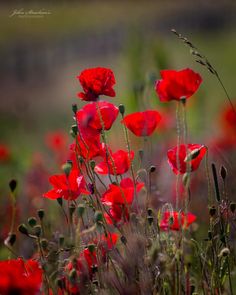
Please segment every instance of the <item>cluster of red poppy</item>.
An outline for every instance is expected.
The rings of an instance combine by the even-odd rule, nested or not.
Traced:
[[[50,176],[49,181],[54,188],[44,194],[44,198],[55,199],[63,198],[68,201],[75,201],[82,195],[90,195],[92,199],[96,193],[91,187],[95,184],[89,183],[90,169],[96,174],[107,175],[115,177],[116,181],[110,183],[107,189],[99,196],[101,204],[106,209],[104,215],[106,223],[118,227],[128,222],[135,198],[145,184],[137,181],[135,177],[130,178],[125,175],[130,169],[135,155],[132,150],[118,150],[114,153],[104,140],[104,131],[110,130],[119,113],[119,108],[111,103],[99,100],[101,95],[115,97],[115,92],[113,88],[115,81],[113,72],[109,69],[99,67],[85,70],[78,76],[83,91],[77,95],[82,100],[90,102],[79,110],[73,109],[74,113],[75,125],[72,126],[72,134],[75,142],[70,146],[70,153],[69,160],[63,174]],[[102,262],[106,261],[106,255],[116,244],[119,235],[109,232],[107,236],[100,236],[99,240],[92,240],[94,247],[85,247],[77,257],[69,262],[65,267],[64,287],[71,294],[78,294],[80,289],[79,280],[82,274],[87,273],[88,277],[92,277],[94,269]],[[0,294],[7,294],[11,291],[20,294],[36,294],[40,289],[42,282],[42,271],[39,267],[37,262],[30,260],[26,262],[20,259],[1,262],[0,273]],[[161,80],[156,81],[155,90],[161,101],[165,102],[173,100],[184,102],[196,92],[202,81],[200,75],[189,69],[178,71],[161,71]],[[190,173],[198,168],[207,150],[206,146],[198,144],[182,144],[167,151],[168,161],[174,173],[179,174]],[[122,115],[121,123],[135,135],[144,137],[152,135],[163,117],[155,110],[146,110],[126,115],[120,111]],[[196,220],[196,216],[191,213],[165,211],[160,222],[160,228],[165,231],[185,229]],[[48,136],[47,142],[51,149],[65,144],[55,137]],[[103,255],[98,256],[98,251]],[[117,176],[121,176],[119,182]]]

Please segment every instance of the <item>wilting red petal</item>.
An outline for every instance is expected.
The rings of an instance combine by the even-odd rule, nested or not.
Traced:
[[[178,101],[184,98],[187,99],[193,95],[198,89],[202,81],[202,79],[200,75],[192,70],[188,68],[179,71],[173,70],[163,70],[160,72],[162,79],[157,81],[155,87],[156,92],[160,99],[160,101],[165,102],[173,100],[177,100]]]
[[[188,169],[189,171],[190,172],[196,170],[199,166],[204,156],[207,151],[207,147],[203,145],[195,144],[188,144],[187,146],[187,150],[188,152],[186,154],[186,145],[182,144],[179,147],[179,153],[177,146],[172,149],[168,150],[167,154],[168,160],[168,162],[172,169],[175,174],[183,174],[187,172]]]
[[[174,212],[167,211],[165,212],[164,213],[162,219],[160,223],[160,228],[165,231],[169,229],[170,230],[180,230],[181,228],[185,229],[189,227],[196,219],[196,217],[194,214],[190,213],[184,214],[186,213],[180,212],[182,213],[178,212],[174,211]]]
[[[158,111],[152,110],[146,110],[148,111],[132,113],[124,117],[125,118],[121,122],[126,125],[127,128],[137,136],[148,136],[152,134],[161,120],[161,116]]]
[[[96,101],[99,97],[100,95],[104,95],[108,96],[113,97],[115,96],[115,92],[113,88],[112,88],[115,83],[115,78],[113,73],[110,69],[99,67],[95,68],[87,69],[83,71],[82,71],[80,75],[76,78],[78,78],[80,82],[84,92],[80,92],[78,95],[79,98],[86,101]]]
[[[107,161],[106,159],[97,165],[95,167],[95,172],[99,174],[107,174],[109,173],[113,175],[120,175],[126,173],[129,169],[132,161],[134,157],[134,153],[132,150],[130,153],[123,150],[119,150],[109,156]]]
[[[83,129],[86,133],[88,132],[86,128],[90,128],[98,131],[102,131],[103,126],[105,130],[109,130],[117,117],[119,112],[119,109],[113,104],[105,101],[101,101],[96,103],[94,102],[90,103],[86,105],[76,113],[76,117],[79,129]],[[102,118],[102,123],[101,121]]]
[[[89,194],[89,193],[86,189],[86,184],[84,178],[79,172],[77,169],[72,169],[68,177],[64,174],[60,175],[54,175],[49,178],[50,183],[52,184],[54,188],[43,195],[44,197],[52,199],[63,198],[67,200],[73,200],[77,198],[82,194]]]

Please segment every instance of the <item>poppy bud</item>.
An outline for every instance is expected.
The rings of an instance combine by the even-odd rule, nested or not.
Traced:
[[[78,216],[81,217],[82,217],[83,213],[84,215],[85,208],[84,204],[79,204],[77,208]]]
[[[44,209],[40,209],[37,211],[39,219],[42,220],[43,219],[45,214]]]
[[[232,213],[234,213],[236,208],[236,204],[233,202],[231,202],[230,205],[230,209]]]
[[[72,134],[76,136],[78,132],[78,128],[77,124],[73,124],[71,127]]]
[[[69,162],[66,163],[62,165],[62,169],[66,175],[67,176],[69,176],[70,173],[72,168],[72,164]]]
[[[149,171],[151,172],[149,173],[152,173],[156,171],[156,166],[153,165],[151,166]]]
[[[208,239],[211,240],[212,240],[212,232],[210,231],[208,231]]]
[[[32,227],[34,227],[37,223],[37,221],[35,217],[32,217],[28,218],[28,224]]]
[[[147,212],[149,216],[152,216],[153,215],[153,211],[152,208],[148,208]]]
[[[46,239],[42,239],[40,242],[41,246],[43,249],[44,250],[46,250],[48,245],[48,240]]]
[[[71,282],[72,281],[73,282],[76,278],[77,274],[76,269],[72,269],[69,274],[69,278]]]
[[[201,149],[195,149],[193,150],[189,153],[187,155],[184,160],[184,162],[189,162],[198,157],[200,153]]]
[[[60,247],[62,247],[64,243],[64,235],[61,234],[59,237],[59,243]]]
[[[230,252],[229,248],[223,248],[218,256],[219,257],[225,256],[223,257],[225,257],[229,255],[230,253]]]
[[[96,164],[94,160],[91,160],[90,162],[90,166],[93,171],[94,169]]]
[[[147,219],[150,226],[153,222],[153,217],[152,216],[148,216]]]
[[[213,206],[209,208],[209,213],[211,217],[215,216],[216,212],[216,210],[215,206]]]
[[[74,113],[75,115],[78,109],[77,104],[72,104],[72,110]]]
[[[75,209],[76,209],[74,204],[70,204],[69,209],[69,213],[71,217],[74,213],[75,211]]]
[[[57,201],[60,206],[64,205],[63,204],[63,199],[61,198],[57,198]]]
[[[221,176],[223,180],[225,180],[227,175],[227,171],[225,167],[223,166],[221,166],[220,173]]]
[[[121,236],[121,238],[120,238],[122,243],[125,245],[126,245],[127,241],[127,240],[125,236]]]
[[[13,179],[9,182],[9,186],[12,193],[14,192],[17,186],[17,181],[14,179]]]
[[[122,104],[120,104],[119,107],[119,111],[122,116],[124,115],[125,111],[125,106]]]
[[[34,228],[34,234],[38,237],[40,237],[42,230],[41,225],[36,225]]]
[[[28,236],[29,233],[28,232],[27,228],[25,224],[21,224],[18,226],[18,230],[19,232]]]
[[[102,222],[103,220],[103,215],[101,211],[96,211],[94,216],[95,222]]]
[[[92,265],[92,268],[91,266],[92,273],[96,273],[98,269],[98,266],[96,265]]]
[[[90,253],[93,253],[95,250],[95,244],[89,244],[88,247],[88,251],[89,249]]]
[[[16,234],[14,233],[9,233],[7,239],[6,237],[5,243],[8,245],[13,246],[16,240]]]

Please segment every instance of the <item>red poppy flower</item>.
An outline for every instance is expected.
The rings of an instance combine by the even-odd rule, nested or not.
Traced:
[[[134,157],[134,153],[132,150],[130,153],[123,150],[118,150],[118,151],[112,154],[112,152],[108,158],[108,162],[106,159],[102,162],[101,162],[97,165],[96,165],[94,170],[99,174],[107,174],[109,173],[113,175],[120,175],[126,173],[130,167],[132,161]]]
[[[179,147],[179,158],[177,161],[177,146],[172,149],[168,150],[167,154],[168,160],[168,162],[172,169],[175,174],[183,174],[187,172],[187,170],[192,171],[196,170],[199,166],[204,156],[207,151],[207,147],[203,145],[195,144],[188,144],[187,146],[187,150],[188,152],[186,154],[186,145],[182,144]]]
[[[116,119],[118,115],[119,111],[119,110],[116,106],[111,103],[103,101],[101,101],[96,103],[94,102],[86,105],[76,113],[76,117],[79,129],[86,131],[87,128],[91,128],[98,131],[101,131],[103,126],[105,130],[109,130]],[[100,112],[98,109],[99,106]],[[101,119],[102,117],[102,121],[101,123]]]
[[[193,95],[197,90],[202,82],[202,78],[199,74],[188,68],[179,71],[173,70],[163,70],[160,72],[162,79],[157,81],[155,87],[156,92],[160,99],[160,101],[165,102],[173,100],[177,100],[178,101],[184,98],[187,99]]]
[[[8,260],[4,261],[0,261],[0,294],[6,295],[9,294],[16,294],[27,295],[25,294],[32,295],[39,294],[42,283],[42,270],[39,265],[37,261],[31,260],[24,261],[20,258],[16,259]]]
[[[0,162],[7,162],[10,158],[10,151],[7,145],[3,144],[0,144]]]
[[[44,197],[52,199],[63,198],[67,200],[74,200],[78,198],[81,194],[89,194],[85,187],[85,182],[84,177],[79,174],[79,171],[74,169],[70,173],[68,177],[64,174],[58,175],[54,175],[49,178],[49,182],[51,183],[54,188],[43,195]]]
[[[115,78],[113,73],[110,69],[99,67],[96,68],[86,69],[82,71],[80,75],[76,77],[78,78],[80,82],[84,92],[80,92],[78,95],[82,100],[89,101],[96,101],[99,97],[100,95],[104,95],[108,96],[113,97],[115,96],[115,92],[113,88],[112,88],[115,83],[116,83]]]
[[[111,184],[109,185],[109,189],[103,194],[102,198],[102,202],[107,205],[111,206],[115,204],[129,205],[132,204],[134,195],[134,184],[131,178],[125,178],[121,180],[120,185],[115,184]],[[138,192],[143,188],[144,184],[145,183],[139,182],[136,185],[136,191]]]
[[[114,222],[117,224],[121,222],[125,222],[129,221],[129,212],[127,206],[123,205],[115,204],[113,204],[111,208],[109,210],[109,214],[107,213],[104,214],[104,216],[108,224],[114,224]]]
[[[146,111],[133,113],[124,117],[122,121],[122,123],[126,125],[127,128],[137,136],[148,136],[152,134],[156,128],[161,119],[161,115],[156,111],[152,110],[148,110]]]
[[[175,230],[177,231],[181,229],[181,228],[184,229],[188,228],[196,219],[196,217],[194,214],[190,213],[184,214],[186,213],[180,212],[182,213],[178,212],[174,211],[174,212],[167,211],[165,212],[164,213],[162,219],[160,223],[160,228],[165,231],[169,229],[170,230]]]

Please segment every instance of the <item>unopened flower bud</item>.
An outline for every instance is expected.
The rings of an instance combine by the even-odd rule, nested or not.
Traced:
[[[78,216],[81,217],[83,216],[85,209],[85,208],[84,204],[79,204],[77,208]]]
[[[13,246],[16,240],[16,234],[14,233],[9,233],[7,239],[6,237],[5,243],[8,245]]]
[[[23,234],[28,235],[29,234],[27,228],[25,224],[20,224],[18,227],[18,231]]]
[[[119,111],[122,116],[124,115],[125,111],[125,106],[122,104],[120,104],[119,107]]]
[[[221,166],[220,173],[221,176],[223,180],[225,180],[227,175],[227,171],[225,167],[223,166]]]
[[[94,169],[96,164],[94,160],[91,160],[90,162],[90,166],[93,171]]]
[[[89,244],[88,247],[88,251],[89,249],[90,253],[93,253],[95,250],[95,244]]]
[[[34,234],[38,237],[40,237],[42,230],[41,225],[36,225],[34,228]]]
[[[59,237],[59,243],[60,247],[62,247],[64,243],[64,239],[65,241],[64,235],[61,234]]]
[[[149,173],[152,173],[156,171],[156,166],[153,165],[151,166],[149,171],[151,172]]]
[[[209,213],[211,217],[215,216],[216,212],[216,210],[215,206],[213,206],[209,208]]]
[[[225,248],[227,247],[223,248],[218,256],[219,257],[223,257],[221,256],[225,257],[229,255],[230,253],[230,252],[229,248]]]
[[[71,127],[71,129],[72,133],[76,136],[78,132],[78,128],[77,124],[73,124]]]
[[[37,221],[35,217],[32,217],[28,218],[28,224],[32,227],[34,227],[37,223]]]
[[[153,211],[152,208],[148,208],[147,211],[148,215],[151,216],[153,215]]]
[[[102,222],[103,220],[103,215],[101,211],[96,211],[94,215],[95,222]]]
[[[46,239],[42,239],[40,242],[41,246],[43,250],[46,250],[48,246],[48,240]]]
[[[70,173],[72,168],[72,164],[69,162],[66,163],[62,165],[62,169],[66,175],[67,176],[69,176]]]
[[[45,214],[44,209],[40,209],[37,211],[39,219],[42,220],[43,219]]]
[[[13,179],[9,182],[9,186],[12,193],[14,192],[17,186],[17,181],[14,179]]]
[[[232,202],[230,204],[230,209],[232,213],[234,213],[236,208],[236,203]]]
[[[74,113],[75,115],[78,109],[77,104],[72,104],[72,110]]]
[[[153,222],[153,217],[152,216],[148,216],[147,219],[150,226]]]
[[[57,201],[60,206],[64,205],[63,204],[63,199],[61,198],[57,198]]]

